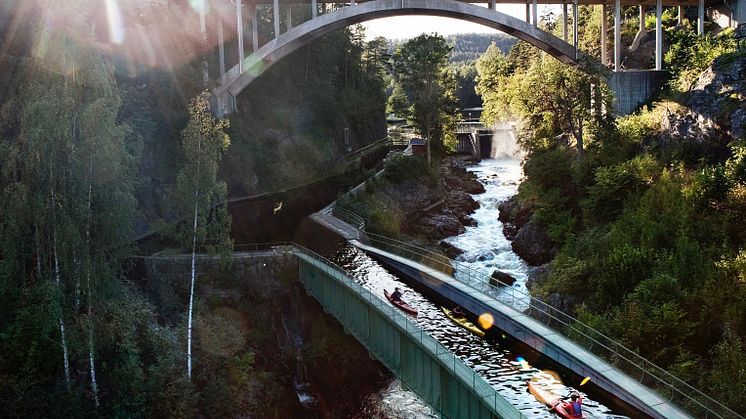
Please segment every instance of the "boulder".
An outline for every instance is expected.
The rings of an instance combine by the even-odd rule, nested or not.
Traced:
[[[442,214],[429,214],[420,218],[417,223],[417,226],[428,233],[433,238],[440,239],[457,235],[463,233],[465,230],[464,226],[459,222],[458,218],[451,213],[446,212]]]
[[[492,274],[489,283],[494,286],[512,286],[516,282],[516,278],[504,272],[498,270],[494,270]]]
[[[514,252],[526,261],[529,265],[534,266],[541,265],[550,262],[556,253],[556,249],[547,235],[544,228],[539,222],[533,218],[521,228],[516,235],[514,240],[511,245]]]
[[[531,209],[528,207],[520,204],[516,195],[498,205],[499,215],[498,213],[498,218],[503,224],[503,232],[508,240],[513,240],[518,232],[531,218]]]
[[[456,247],[451,244],[444,241],[439,242],[439,246],[444,252],[447,257],[451,259],[454,259],[464,253],[464,251]]]

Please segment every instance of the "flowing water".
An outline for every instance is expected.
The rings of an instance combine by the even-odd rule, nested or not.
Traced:
[[[545,368],[552,368],[551,364],[533,366],[524,360],[528,355],[512,351],[505,342],[483,339],[458,326],[446,317],[438,306],[401,281],[398,277],[385,269],[360,250],[349,246],[340,250],[334,258],[343,268],[347,269],[358,282],[384,299],[383,291],[398,287],[404,291],[403,299],[418,310],[418,316],[413,321],[486,379],[505,398],[530,418],[558,418],[555,414],[549,413],[546,407],[527,391],[526,380],[536,380],[541,387],[560,395],[567,395],[571,389],[562,384],[561,376]],[[459,259],[469,266],[489,273],[498,270],[508,273],[517,279],[514,288],[526,292],[525,284],[529,267],[511,250],[510,243],[502,234],[502,224],[498,219],[497,205],[516,193],[522,175],[519,162],[512,160],[486,160],[470,168],[484,185],[487,192],[474,196],[482,206],[472,215],[479,225],[468,227],[464,233],[446,240],[466,252]],[[586,398],[583,411],[590,417],[618,417],[598,401]],[[432,417],[432,413],[425,405],[414,412],[410,409],[406,414],[396,417]],[[381,395],[384,404],[390,403],[390,399],[413,397],[392,390],[388,395]],[[498,292],[506,295],[511,292],[509,288]]]

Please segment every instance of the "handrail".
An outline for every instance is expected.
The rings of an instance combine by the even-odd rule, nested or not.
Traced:
[[[546,317],[548,327],[556,330],[591,352],[605,359],[630,375],[640,376],[639,382],[655,389],[664,397],[662,390],[669,390],[668,400],[696,417],[709,418],[743,418],[726,406],[618,342],[568,314],[527,293],[517,290],[508,284],[491,277],[491,275],[426,249],[380,235],[365,231],[365,235],[370,243],[389,250],[398,255],[411,260],[416,259],[426,266],[438,270],[471,287],[481,291],[490,290],[498,290],[501,286],[511,289],[510,306],[538,318]],[[363,218],[346,209],[337,210],[338,205],[334,204],[335,210],[349,217]],[[558,322],[561,327],[551,326],[552,321]]]
[[[483,400],[486,405],[491,407],[495,413],[500,413],[498,399],[505,400],[486,380],[441,343],[426,332],[410,319],[391,305],[386,303],[379,295],[375,295],[368,289],[351,279],[354,275],[330,260],[296,243],[292,243],[293,251],[301,253],[318,261],[324,266],[341,276],[344,283],[364,299],[382,315],[389,318],[391,322],[414,339],[419,339],[420,347],[430,351],[435,357],[442,367],[451,370],[454,377],[464,377],[460,381],[471,389],[473,394]],[[525,417],[520,411],[517,417]]]

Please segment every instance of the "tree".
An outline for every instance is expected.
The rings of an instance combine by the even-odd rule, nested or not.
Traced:
[[[223,153],[230,145],[230,138],[224,130],[229,126],[226,119],[217,120],[210,111],[208,99],[210,95],[206,90],[192,100],[189,107],[190,120],[181,133],[184,156],[184,164],[177,178],[177,200],[185,217],[189,217],[189,213],[193,213],[191,229],[185,228],[179,233],[184,243],[191,242],[192,253],[191,258],[191,281],[187,324],[187,375],[191,380],[192,366],[192,328],[194,291],[196,279],[196,253],[198,245],[207,247],[208,251],[213,252],[217,250],[227,251],[233,246],[229,235],[230,223],[227,212],[226,187],[225,183],[217,180],[218,165]]]
[[[428,164],[431,160],[431,143],[437,140],[442,146],[442,130],[445,114],[455,113],[456,103],[455,91],[456,87],[456,79],[448,70],[448,55],[452,49],[443,36],[423,34],[408,41],[396,49],[392,58],[392,67],[394,79],[402,88],[411,104],[406,116],[415,124],[419,133],[427,138],[427,150]]]
[[[586,130],[590,127],[599,125],[610,118],[611,100],[611,92],[600,77],[568,66],[545,54],[529,61],[526,71],[516,72],[517,64],[493,49],[479,60],[477,66],[479,73],[478,92],[483,95],[486,122],[492,122],[508,113],[515,117],[526,120],[531,130],[555,137],[564,134],[570,134],[574,138],[578,158],[582,158],[585,153],[584,143]],[[518,43],[514,50],[518,52],[522,51]]]

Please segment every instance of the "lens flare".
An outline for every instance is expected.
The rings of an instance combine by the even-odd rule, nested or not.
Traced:
[[[125,27],[123,21],[122,13],[117,1],[118,0],[105,0],[105,7],[109,31],[109,37],[112,43],[121,44],[125,38]]]
[[[489,313],[484,313],[479,316],[478,321],[480,327],[485,330],[489,330],[490,328],[494,326],[494,317]]]
[[[530,367],[529,363],[523,357],[519,356],[516,359],[516,361],[520,364],[523,369],[529,369]]]

